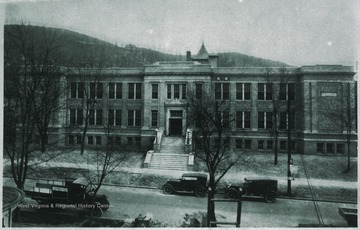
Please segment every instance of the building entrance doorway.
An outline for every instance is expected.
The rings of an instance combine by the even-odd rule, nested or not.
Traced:
[[[182,128],[183,122],[183,111],[181,110],[170,110],[170,114],[169,121],[168,125],[169,131],[168,135],[177,136],[182,135],[182,131],[183,127]]]
[[[175,136],[175,135],[177,136],[182,135],[182,119],[176,118],[170,118],[169,121],[169,135]]]

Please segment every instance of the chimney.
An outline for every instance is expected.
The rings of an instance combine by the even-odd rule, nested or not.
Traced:
[[[186,61],[191,61],[191,53],[192,52],[188,51],[186,53]]]

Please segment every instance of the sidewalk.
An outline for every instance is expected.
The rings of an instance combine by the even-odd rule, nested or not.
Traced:
[[[119,167],[114,171],[121,172],[127,172],[137,174],[159,175],[164,176],[171,178],[179,178],[184,173],[189,171],[164,170],[132,167]],[[309,178],[312,187],[335,187],[347,189],[357,189],[358,185],[357,181],[349,181],[333,180],[319,179],[315,179]],[[83,163],[81,164],[62,162],[46,162],[38,165],[44,167],[60,167],[79,168],[92,170],[96,170],[96,166]],[[224,181],[234,181],[234,177],[236,181],[242,181],[246,177],[258,176],[254,174],[249,174],[245,173],[241,175],[230,172],[224,177]],[[307,186],[310,184],[306,178],[296,178],[290,182],[295,186]],[[287,177],[268,177],[270,178],[278,180],[279,185],[287,185]]]

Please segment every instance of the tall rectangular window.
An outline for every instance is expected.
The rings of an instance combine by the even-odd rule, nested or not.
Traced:
[[[229,127],[230,118],[229,111],[223,111],[222,116],[222,124],[225,129],[228,129]]]
[[[250,111],[245,111],[244,114],[244,128],[248,128],[247,129],[251,127],[251,116]]]
[[[82,125],[83,123],[83,116],[82,109],[77,109],[77,119],[76,117],[77,121],[77,125]]]
[[[128,126],[136,127],[140,127],[141,125],[141,110],[128,110]]]
[[[82,110],[80,109],[70,109],[70,125],[82,125],[83,123],[83,117]]]
[[[142,92],[141,87],[142,89],[142,83],[128,83],[128,99],[141,99],[142,97]]]
[[[108,125],[120,126],[121,124],[121,110],[109,110],[108,115]]]
[[[236,128],[246,128],[246,129],[250,128],[251,124],[251,116],[250,111],[237,111],[236,114],[236,119],[235,117],[236,123]]]
[[[287,113],[285,112],[280,112],[280,120],[279,129],[284,130],[287,128]]]
[[[95,136],[96,144],[97,145],[101,145],[101,136]]]
[[[96,125],[102,125],[102,111],[103,110],[100,109],[96,110]]]
[[[75,125],[76,123],[76,110],[74,109],[70,109],[70,125]]]
[[[273,86],[273,84],[271,83],[258,83],[258,100],[272,100]]]
[[[273,116],[272,112],[266,112],[266,129],[272,129],[273,121]]]
[[[289,99],[290,100],[294,100],[295,98],[295,84],[293,83],[287,83],[289,84],[284,83],[280,83],[280,87],[279,98],[281,100],[285,100]]]
[[[101,99],[103,94],[103,84],[101,83],[90,83],[90,98],[93,99]]]
[[[196,89],[196,99],[202,99],[203,84],[197,84],[195,85]]]
[[[250,83],[236,83],[236,99],[239,100],[250,100]]]
[[[172,89],[171,91],[172,86],[173,85],[169,84],[167,86],[167,99],[171,99],[172,95]]]
[[[174,84],[174,99],[179,99],[180,97],[180,85],[178,84]]]
[[[271,83],[267,83],[266,86],[266,100],[272,100],[272,98],[273,84]]]
[[[181,87],[181,97],[182,99],[186,99],[186,84],[182,84]]]
[[[72,82],[70,85],[71,93],[71,98],[77,98],[77,83]]]
[[[258,112],[258,128],[261,129],[265,128],[264,123],[265,119],[264,121],[264,114],[266,113],[262,112]]]
[[[78,83],[72,82],[71,85],[71,98],[84,98],[84,83]]]
[[[94,144],[93,137],[94,136],[88,136],[88,145],[93,145]]]
[[[151,126],[154,127],[158,127],[158,111],[156,110],[152,110],[151,113],[152,114],[151,117]]]
[[[109,99],[121,99],[122,97],[122,83],[109,83]]]
[[[258,140],[258,150],[263,150],[264,148],[264,140]]]
[[[218,100],[229,100],[230,96],[230,84],[228,83],[215,83],[215,99]]]
[[[324,153],[324,143],[317,143],[317,153]]]
[[[152,84],[152,99],[158,99],[158,84]]]

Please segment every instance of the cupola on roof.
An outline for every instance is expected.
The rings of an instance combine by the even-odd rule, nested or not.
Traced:
[[[207,59],[209,58],[209,54],[205,47],[204,43],[202,43],[202,45],[196,56],[196,59]]]

